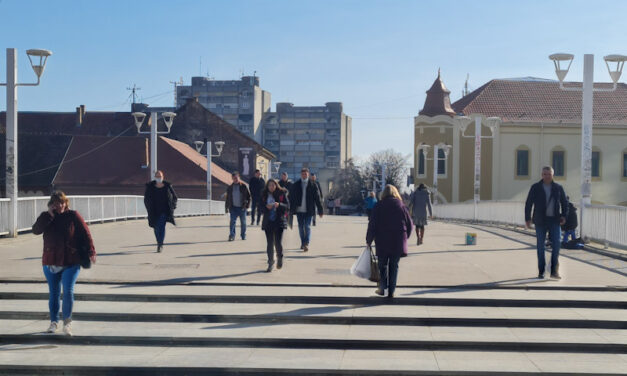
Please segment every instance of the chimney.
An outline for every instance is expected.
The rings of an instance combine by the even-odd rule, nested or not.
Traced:
[[[80,107],[76,107],[76,111],[75,122],[76,127],[80,127],[82,126],[83,116],[83,112],[84,106],[81,105]]]

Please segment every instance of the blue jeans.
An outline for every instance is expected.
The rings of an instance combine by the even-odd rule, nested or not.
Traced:
[[[78,265],[67,267],[63,270],[57,273],[52,273],[45,264],[43,267],[43,271],[48,283],[49,289],[49,306],[50,320],[57,323],[59,319],[59,302],[61,290],[61,286],[63,286],[63,296],[62,311],[64,320],[71,319],[71,317],[74,301],[74,287],[80,271],[80,266]]]
[[[572,241],[576,239],[576,235],[575,230],[565,230],[563,236],[563,241],[561,242],[565,243],[568,241],[569,235]]]
[[[230,230],[229,237],[234,238],[236,233],[235,229],[237,217],[240,219],[241,233],[241,238],[245,240],[246,230],[246,209],[239,207],[232,207],[229,209],[230,217]]]
[[[298,222],[299,232],[301,242],[301,246],[309,244],[310,240],[311,229],[310,229],[312,218],[313,216],[309,215],[306,213],[296,213]]]
[[[166,220],[167,217],[166,214],[161,214],[158,218],[155,224],[154,229],[155,236],[157,241],[158,245],[163,245],[165,236]]]
[[[388,294],[393,294],[395,290],[397,281],[398,269],[398,265],[400,258],[399,256],[379,256],[378,261],[380,276],[380,282],[379,287],[383,290],[388,288]],[[388,277],[388,268],[389,270],[389,280]]]
[[[537,244],[537,253],[539,274],[544,274],[546,266],[545,255],[545,241],[548,231],[551,244],[551,274],[558,272],[558,259],[560,248],[560,243],[561,231],[559,222],[555,220],[542,225],[535,225]]]

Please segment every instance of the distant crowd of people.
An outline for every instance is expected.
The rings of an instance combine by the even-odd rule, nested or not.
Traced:
[[[283,251],[282,240],[284,231],[292,226],[293,216],[297,218],[301,249],[308,253],[311,239],[311,225],[317,215],[323,217],[323,195],[320,185],[308,168],[301,168],[300,178],[293,183],[283,171],[280,181],[269,179],[266,183],[257,169],[247,186],[241,179],[238,172],[232,172],[232,182],[226,190],[225,209],[230,215],[228,241],[235,241],[236,221],[240,221],[240,238],[246,240],[247,209],[251,209],[251,225],[260,225],[266,236],[267,272],[283,267]],[[51,323],[47,331],[53,333],[59,330],[59,311],[62,307],[63,332],[71,336],[72,311],[74,299],[74,287],[81,268],[96,262],[96,252],[89,228],[79,213],[69,208],[69,201],[63,192],[57,191],[52,194],[48,203],[48,210],[40,214],[32,228],[34,234],[43,234],[43,273],[49,285],[49,310]],[[375,294],[393,297],[396,288],[399,260],[408,253],[407,241],[415,230],[418,245],[423,244],[428,218],[432,218],[432,208],[429,193],[423,183],[410,195],[407,206],[395,186],[386,185],[378,200],[374,192],[369,192],[363,203],[369,219],[365,241],[369,248],[374,243],[379,268],[380,280]],[[550,278],[560,279],[558,258],[561,245],[574,241],[577,224],[576,210],[566,195],[562,186],[553,180],[553,168],[547,166],[542,169],[542,180],[530,187],[525,206],[525,220],[528,227],[534,222],[537,242],[538,278],[544,278],[546,268],[545,253],[545,241],[548,236],[551,249]],[[153,180],[146,184],[144,199],[149,225],[153,229],[157,245],[156,252],[163,252],[167,221],[175,225],[174,214],[178,199],[171,183],[165,180],[163,171],[157,171]],[[63,293],[62,306],[58,305],[62,289]]]

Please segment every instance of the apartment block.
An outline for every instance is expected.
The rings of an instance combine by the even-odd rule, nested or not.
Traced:
[[[177,108],[184,105],[189,98],[196,98],[200,104],[226,121],[259,143],[263,141],[261,122],[264,114],[270,110],[271,104],[271,94],[261,89],[259,85],[259,77],[253,76],[244,76],[239,80],[216,80],[206,77],[193,77],[189,86],[182,85],[177,87]]]
[[[334,175],[351,157],[351,118],[343,113],[343,105],[339,102],[330,102],[322,106],[295,106],[290,103],[277,103],[275,112],[267,112],[262,121],[264,133],[263,145],[277,156],[281,163],[280,170],[288,173],[291,178],[298,179],[301,167],[308,167],[311,171],[316,173],[325,194],[329,191]]]

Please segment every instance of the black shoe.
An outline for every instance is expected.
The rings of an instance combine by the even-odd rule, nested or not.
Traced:
[[[537,278],[540,279],[544,279],[544,273],[539,273]]]
[[[283,265],[283,259],[281,256],[279,259],[278,257],[277,265],[277,269],[281,269]]]
[[[161,253],[163,248],[163,245],[158,245],[157,249],[157,253]]]
[[[561,278],[561,277],[558,272],[553,272],[552,274],[551,272],[550,278],[553,279],[560,280]]]
[[[305,244],[303,247],[303,251],[306,252],[308,252],[308,244]]]
[[[245,235],[244,237],[241,237],[241,240],[246,240],[246,239]]]
[[[254,226],[255,225],[254,221],[250,223],[250,226]]]
[[[273,268],[274,262],[273,262],[269,264],[268,265],[266,272],[271,272]]]
[[[384,296],[385,293],[383,289],[379,288],[376,291],[375,289],[375,294],[382,296]]]
[[[394,293],[392,292],[390,292],[387,297],[387,298],[391,299],[394,298]]]
[[[234,241],[234,237],[233,236],[229,236],[228,241]]]

